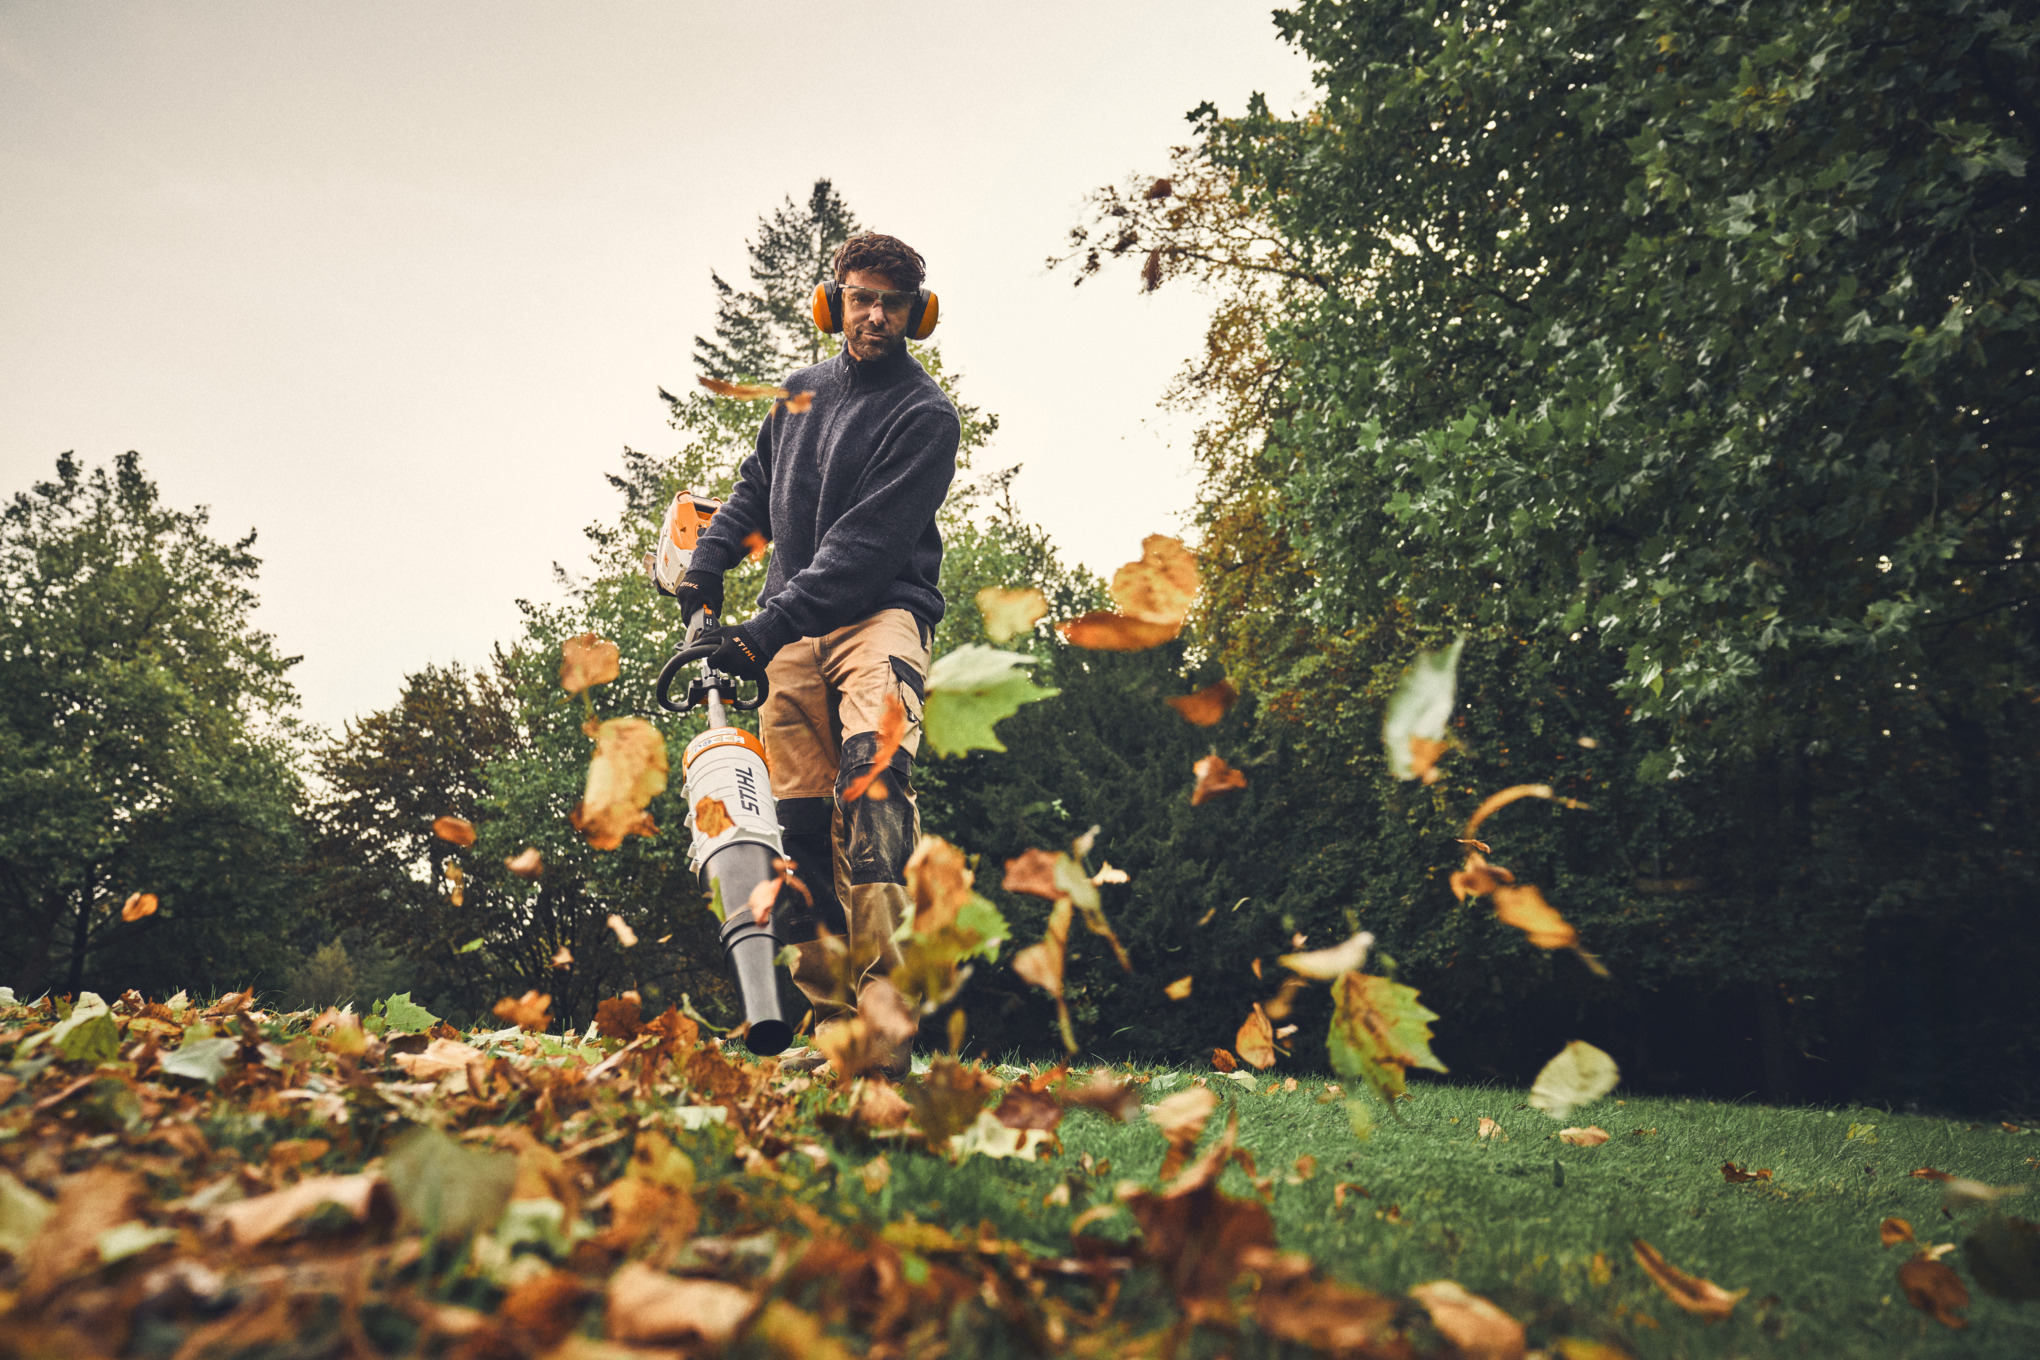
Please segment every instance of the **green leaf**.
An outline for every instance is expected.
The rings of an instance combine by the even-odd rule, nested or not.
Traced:
[[[18,1260],[38,1234],[52,1213],[54,1206],[5,1170],[0,1170],[0,1248]]]
[[[1401,779],[1417,778],[1419,773],[1412,760],[1411,738],[1440,741],[1445,737],[1456,696],[1456,668],[1465,641],[1462,637],[1443,650],[1421,653],[1405,673],[1387,707],[1382,736],[1392,771]]]
[[[982,896],[973,893],[959,910],[956,922],[957,930],[973,933],[980,937],[980,943],[965,958],[981,956],[991,962],[996,962],[1002,944],[1011,937],[1011,927],[997,907]]]
[[[84,1017],[82,1024],[75,1019],[66,1025],[67,1031],[54,1045],[66,1061],[100,1063],[115,1060],[119,1051],[119,1035],[117,1026],[110,1014],[102,1012]]]
[[[1541,1070],[1532,1087],[1527,1103],[1555,1119],[1561,1119],[1574,1107],[1592,1102],[1611,1091],[1619,1081],[1619,1067],[1607,1053],[1583,1041],[1576,1040],[1571,1042]]]
[[[936,662],[930,669],[923,719],[923,735],[936,755],[955,756],[972,749],[1006,750],[993,731],[993,726],[1025,704],[1056,695],[1057,689],[1039,686],[1017,668],[1034,664],[1032,658],[975,644],[956,649]]]
[[[95,1243],[102,1264],[110,1264],[142,1252],[159,1243],[175,1240],[179,1234],[174,1227],[152,1227],[142,1221],[129,1221],[100,1233]]]
[[[1333,983],[1335,1007],[1328,1043],[1332,1065],[1342,1076],[1362,1078],[1378,1097],[1387,1102],[1404,1093],[1407,1068],[1417,1066],[1444,1073],[1449,1069],[1431,1053],[1429,1022],[1439,1017],[1417,1001],[1417,989],[1366,974],[1346,972]]]
[[[496,1223],[508,1202],[516,1179],[516,1156],[467,1148],[436,1128],[421,1126],[402,1136],[387,1159],[385,1173],[404,1216],[431,1236],[462,1240]]]
[[[383,1004],[383,1011],[390,1027],[407,1032],[425,1032],[440,1022],[440,1018],[412,1002],[410,992],[391,996]]]
[[[239,1041],[229,1038],[187,1039],[178,1049],[161,1056],[159,1067],[163,1073],[205,1082],[209,1084],[218,1082],[227,1075],[225,1061],[239,1049]]]
[[[485,942],[484,937],[478,937],[455,949],[456,954],[465,954],[473,952],[482,948]]]

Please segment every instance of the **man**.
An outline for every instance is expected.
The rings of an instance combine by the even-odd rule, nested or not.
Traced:
[[[683,616],[721,609],[723,573],[746,555],[755,534],[773,543],[771,563],[757,614],[739,626],[723,627],[712,665],[731,674],[770,682],[759,720],[786,850],[814,897],[813,911],[781,907],[774,933],[800,944],[794,977],[825,1024],[845,1014],[822,928],[848,941],[848,958],[865,965],[857,984],[890,971],[900,960],[891,936],[910,909],[904,869],[919,832],[911,785],[932,636],[946,606],[938,586],[943,547],[935,519],[954,475],[961,426],[954,405],[906,349],[907,330],[921,319],[924,259],[896,238],[869,232],[845,242],[833,259],[845,346],[836,356],[786,379],[790,392],[814,394],[810,409],[796,414],[782,401],[765,421],[731,496],[703,532],[678,597]],[[891,699],[906,712],[906,736],[864,796],[844,804],[841,795],[877,765],[878,728]]]

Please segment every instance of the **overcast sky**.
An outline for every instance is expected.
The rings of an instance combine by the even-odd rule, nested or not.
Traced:
[[[709,269],[741,279],[758,216],[830,175],[863,223],[917,245],[944,304],[939,341],[968,398],[1002,417],[989,465],[1024,462],[1019,502],[1076,559],[1108,573],[1151,531],[1177,529],[1195,491],[1184,421],[1154,407],[1170,376],[1197,348],[1208,303],[1183,286],[1144,298],[1130,269],[1078,289],[1046,268],[1092,187],[1161,167],[1199,101],[1236,113],[1254,90],[1294,108],[1309,90],[1308,64],[1276,38],[1266,2],[906,4],[155,3],[3,0],[0,35],[0,495],[22,491],[68,448],[95,464],[133,447],[173,505],[210,505],[219,537],[260,531],[262,625],[304,660],[294,673],[309,717],[328,726],[392,703],[404,675],[430,662],[477,661],[517,631],[516,597],[551,598],[550,564],[585,561],[581,526],[616,509],[603,477],[625,446],[661,453],[677,446],[654,390],[692,383],[691,338],[713,324]]]

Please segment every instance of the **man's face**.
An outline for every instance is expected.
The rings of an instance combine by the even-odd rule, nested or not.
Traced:
[[[844,333],[851,356],[861,362],[883,357],[903,345],[911,310],[911,295],[895,288],[891,280],[883,274],[862,270],[848,273],[843,281]]]

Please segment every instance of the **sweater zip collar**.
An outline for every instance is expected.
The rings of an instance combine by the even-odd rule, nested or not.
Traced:
[[[913,360],[905,345],[884,357],[870,361],[859,361],[852,356],[846,344],[839,353],[846,382],[854,390],[874,390],[890,386],[906,375]]]

